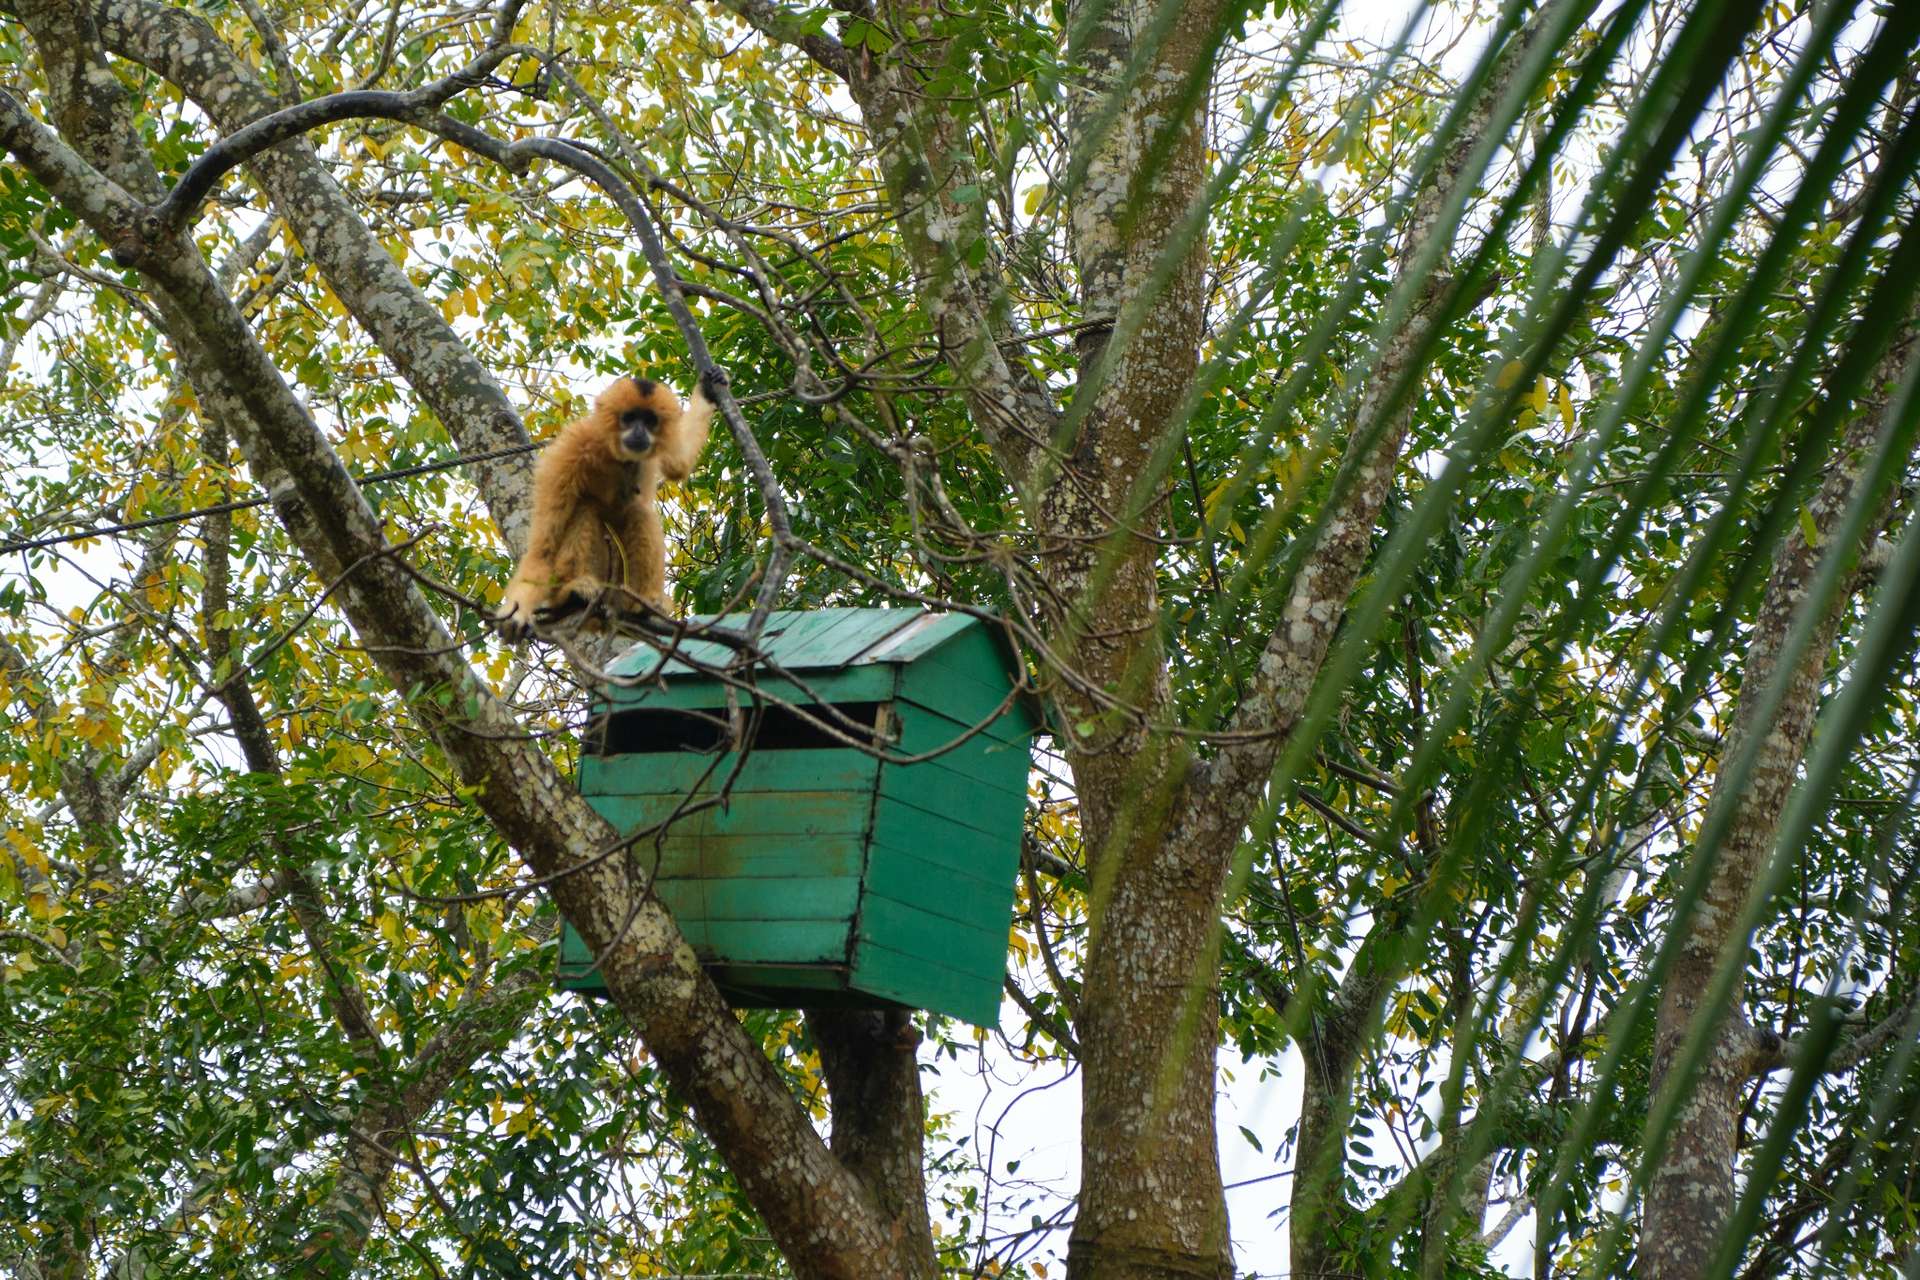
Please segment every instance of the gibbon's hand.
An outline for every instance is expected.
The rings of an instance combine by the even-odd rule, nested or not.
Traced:
[[[520,644],[533,637],[536,607],[533,601],[510,589],[499,610],[493,615],[493,619],[503,637],[512,644]]]
[[[730,386],[730,377],[724,369],[715,366],[702,375],[699,386],[701,393],[710,401],[716,401],[718,397],[718,388]]]

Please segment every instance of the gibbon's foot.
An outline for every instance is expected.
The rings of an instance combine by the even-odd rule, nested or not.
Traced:
[[[537,637],[536,627],[548,627],[580,611],[586,602],[570,598],[529,610],[524,608],[508,610],[494,615],[494,620],[503,638],[514,644],[522,644]]]
[[[597,616],[605,597],[605,588],[597,584],[572,586],[535,611],[535,616],[542,625],[550,625],[580,615],[585,619]]]
[[[615,634],[636,636],[646,634],[650,623],[671,622],[673,617],[665,594],[643,595],[619,584],[605,584],[592,599],[586,602],[582,625],[604,629]]]
[[[716,401],[718,397],[718,388],[730,385],[730,378],[724,369],[715,366],[701,376],[699,387],[703,395],[710,401]]]

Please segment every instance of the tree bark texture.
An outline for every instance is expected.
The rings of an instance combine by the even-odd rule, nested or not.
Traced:
[[[1169,842],[1167,814],[1188,773],[1185,748],[1148,727],[1168,720],[1170,697],[1158,628],[1153,509],[1131,530],[1115,523],[1194,377],[1203,312],[1203,237],[1185,250],[1124,350],[1108,354],[1104,335],[1159,265],[1172,232],[1203,188],[1202,89],[1221,35],[1219,5],[1187,5],[1157,26],[1155,4],[1118,2],[1084,22],[1086,77],[1073,89],[1079,187],[1070,197],[1084,314],[1098,324],[1081,348],[1083,387],[1096,365],[1104,370],[1099,393],[1061,441],[1062,414],[1034,374],[1002,353],[1016,329],[996,270],[967,252],[982,233],[980,206],[955,197],[977,181],[963,124],[940,97],[916,91],[941,58],[934,6],[887,5],[891,29],[913,34],[886,54],[808,49],[817,60],[846,76],[877,150],[903,240],[915,263],[920,299],[974,414],[1042,541],[1042,571],[1055,606],[1040,622],[1072,673],[1051,692],[1061,722],[1102,726],[1067,745],[1085,836],[1100,884],[1079,1022],[1084,1080],[1083,1180],[1068,1269],[1076,1277],[1211,1277],[1232,1273],[1213,1112],[1218,1021],[1212,927],[1231,837],[1200,845]],[[777,38],[789,38],[758,5],[730,6]]]
[[[888,1220],[893,1249],[887,1275],[906,1280],[932,1280],[940,1274],[924,1188],[925,1116],[916,1049],[920,1038],[907,1011],[809,1010],[806,1019],[819,1051],[829,1093],[832,1153],[866,1187],[880,1213]]]
[[[1755,1075],[1779,1063],[1778,1036],[1756,1029],[1746,1018],[1744,964],[1725,1006],[1707,1008],[1706,999],[1773,848],[1787,802],[1811,741],[1823,678],[1849,595],[1843,590],[1828,602],[1811,597],[1816,568],[1852,505],[1876,499],[1868,492],[1866,463],[1885,425],[1887,389],[1919,347],[1910,323],[1877,368],[1875,392],[1854,417],[1805,513],[1819,536],[1811,542],[1796,521],[1778,554],[1748,640],[1740,693],[1723,759],[1737,758],[1758,741],[1753,765],[1744,778],[1717,780],[1707,811],[1733,806],[1705,888],[1690,917],[1673,924],[1685,933],[1661,995],[1654,1042],[1653,1093],[1675,1084],[1687,1091],[1670,1128],[1669,1144],[1647,1190],[1638,1261],[1645,1280],[1694,1280],[1708,1272],[1735,1204],[1739,1124],[1746,1088]],[[1713,1029],[1707,1052],[1692,1080],[1669,1081],[1673,1060],[1698,1021]],[[1822,610],[1813,635],[1796,659],[1785,651],[1790,630],[1807,609]],[[1788,684],[1770,718],[1764,718],[1766,696],[1787,661],[1792,661]]]
[[[1153,728],[1172,719],[1156,579],[1159,501],[1141,511],[1138,528],[1115,527],[1140,507],[1135,489],[1195,377],[1204,310],[1204,235],[1182,250],[1172,236],[1205,187],[1204,85],[1220,40],[1218,4],[1185,5],[1162,31],[1154,28],[1166,6],[1141,2],[1074,5],[1068,22],[1086,33],[1077,55],[1087,74],[1073,89],[1071,164],[1083,177],[1070,195],[1071,248],[1080,279],[1082,318],[1105,326],[1127,318],[1123,350],[1098,327],[1080,339],[1080,396],[1094,393],[1035,512],[1050,587],[1064,606],[1046,620],[1056,649],[1087,683],[1055,698],[1067,725],[1096,727],[1067,741],[1095,888],[1078,1024],[1083,1066],[1083,1187],[1068,1259],[1072,1278],[1231,1276],[1232,1262],[1214,1112],[1219,1015],[1214,926],[1231,840],[1188,843],[1169,840],[1170,815],[1190,769],[1186,746]],[[1084,688],[1115,691],[1140,710],[1136,717],[1106,715]],[[1166,282],[1155,299],[1137,296],[1158,274]]]
[[[572,789],[471,672],[409,574],[394,563],[375,515],[318,428],[292,394],[189,239],[152,233],[148,207],[159,194],[158,179],[137,141],[124,91],[106,64],[90,14],[81,6],[51,0],[19,7],[43,63],[61,136],[53,134],[0,94],[0,144],[146,278],[202,399],[223,409],[252,471],[268,486],[289,533],[322,577],[337,583],[336,598],[361,639],[496,827],[536,873],[551,878],[553,897],[594,951],[609,989],[727,1160],[798,1274],[809,1277],[866,1277],[894,1243],[864,1186],[833,1157],[756,1043],[749,1039],[658,902],[641,896],[623,855],[617,835]]]
[[[527,432],[501,388],[370,231],[364,219],[303,138],[255,155],[247,168],[341,302],[434,413],[462,452],[483,453],[527,443]],[[205,112],[226,135],[283,105],[198,13],[145,0],[104,0],[96,14],[104,47],[166,78]],[[515,556],[523,552],[530,513],[532,457],[522,454],[473,464],[470,472],[497,528]]]

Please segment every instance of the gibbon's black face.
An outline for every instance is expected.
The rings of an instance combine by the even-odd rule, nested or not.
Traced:
[[[652,449],[654,441],[654,431],[658,424],[658,415],[650,408],[634,408],[623,412],[619,418],[621,449],[629,455],[644,455]]]
[[[640,403],[623,409],[619,418],[622,450],[631,455],[644,455],[652,449],[659,420],[657,411],[645,405],[655,397],[655,382],[643,376],[633,375],[630,380]]]
[[[657,445],[663,423],[670,424],[680,409],[679,402],[669,388],[644,376],[622,377],[609,385],[595,401],[597,418],[612,431],[614,452],[624,460],[637,461],[649,455]]]

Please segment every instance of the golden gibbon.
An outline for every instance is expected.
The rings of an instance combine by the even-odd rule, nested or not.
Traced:
[[[543,451],[535,471],[533,519],[526,552],[506,590],[498,619],[502,632],[514,642],[531,636],[536,614],[552,617],[597,604],[609,587],[618,587],[661,610],[666,611],[664,537],[656,492],[662,480],[685,480],[706,444],[715,410],[713,386],[725,376],[717,371],[704,378],[685,409],[671,388],[643,376],[622,377],[601,392],[589,413],[567,424]]]

